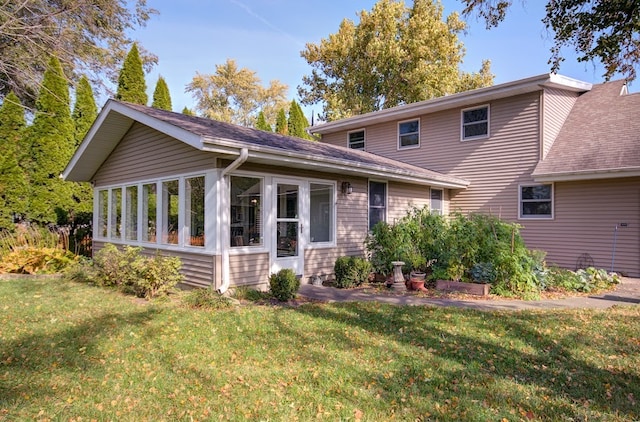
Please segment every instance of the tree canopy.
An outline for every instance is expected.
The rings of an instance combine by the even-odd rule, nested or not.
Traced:
[[[276,80],[270,82],[269,87],[263,87],[255,72],[245,68],[239,68],[234,59],[227,59],[226,64],[216,65],[216,74],[202,74],[198,73],[186,87],[186,91],[191,93],[197,102],[196,109],[199,115],[218,120],[251,127],[255,125],[259,111],[263,112],[267,125],[275,122],[278,108],[286,107],[287,102],[286,97],[287,86]]]
[[[303,104],[307,105],[323,103],[323,119],[332,120],[441,96],[469,89],[491,85],[493,81],[489,62],[484,62],[478,73],[464,73],[459,68],[464,55],[464,48],[457,35],[465,29],[465,24],[455,12],[443,20],[443,8],[440,3],[429,0],[414,0],[412,7],[405,6],[404,2],[391,0],[379,0],[370,12],[361,10],[357,24],[347,18],[343,20],[337,32],[322,40],[318,44],[308,43],[300,55],[312,66],[312,74],[303,76],[303,84],[297,88]]]
[[[142,105],[146,105],[148,100],[146,89],[146,85],[143,67],[138,48],[136,43],[134,43],[124,62],[118,78],[118,83],[116,99]]]
[[[583,62],[599,60],[605,67],[604,79],[609,80],[618,72],[630,81],[636,78],[636,68],[640,62],[640,2],[632,0],[547,0],[545,8],[546,14],[542,21],[547,29],[554,33],[554,44],[551,49],[551,56],[549,60],[552,72],[558,72],[564,59],[563,48],[571,46],[579,56],[577,60]],[[512,4],[512,0],[462,0],[466,5],[463,13],[467,16],[474,13],[484,19],[488,28],[494,27],[504,20]]]
[[[127,35],[137,28],[144,26],[152,14],[157,12],[146,5],[146,0],[78,0],[68,1],[31,0],[27,1],[0,1],[0,99],[13,90],[24,104],[31,106],[36,98],[49,58],[52,54],[59,58],[67,76],[71,79],[86,73],[95,85],[105,87],[105,81],[115,81],[118,69],[132,42]],[[149,67],[158,60],[154,55],[143,52],[143,61]]]
[[[172,103],[170,94],[168,86],[165,80],[162,76],[159,76],[153,95],[152,107],[165,110],[172,111]]]

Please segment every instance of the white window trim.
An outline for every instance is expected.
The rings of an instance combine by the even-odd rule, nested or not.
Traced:
[[[385,190],[385,211],[384,222],[388,222],[389,208],[389,203],[388,199],[389,197],[389,185],[388,181],[376,179],[369,179],[367,182],[367,230],[370,231],[370,206],[371,208],[370,201],[370,183],[372,182],[384,184],[386,185]]]
[[[310,191],[310,184],[319,184],[331,186],[333,190],[333,197],[331,198],[333,209],[331,225],[331,234],[332,240],[327,242],[312,242],[311,240],[309,222],[305,230],[305,234],[308,238],[307,249],[313,249],[332,248],[337,247],[337,215],[338,211],[337,202],[337,182],[328,180],[316,179],[307,179],[307,183],[309,194],[306,199],[308,202],[307,208],[309,211],[309,219],[310,217],[311,209],[310,198],[311,200]]]
[[[421,135],[420,137],[421,129],[421,118],[411,118],[413,119],[408,119],[397,122],[397,150],[407,150],[420,148],[421,142]],[[418,136],[418,142],[416,145],[402,146],[401,143],[400,125],[408,122],[412,122],[417,120],[418,124],[417,134]],[[403,134],[406,135],[408,134]]]
[[[271,206],[272,201],[267,196],[267,189],[271,195],[271,189],[266,188],[272,184],[270,176],[264,173],[254,172],[246,172],[233,172],[228,175],[229,178],[228,191],[224,193],[225,197],[225,209],[221,211],[230,215],[230,210],[231,205],[230,201],[231,185],[230,177],[247,177],[260,179],[262,198],[262,203],[260,211],[260,216],[263,222],[261,237],[262,237],[262,244],[256,245],[232,246],[229,238],[222,240],[223,244],[228,244],[229,255],[253,254],[260,253],[267,253],[271,250],[267,242],[266,230],[272,230],[272,225],[270,222],[270,215],[267,213]],[[229,228],[227,237],[230,237],[230,217],[226,223]]]
[[[209,180],[213,178],[213,173],[209,171],[197,171],[160,178],[140,180],[135,183],[126,182],[119,184],[112,184],[98,187],[94,187],[94,209],[97,210],[99,205],[99,192],[104,190],[108,191],[108,210],[107,237],[94,233],[94,239],[101,242],[144,247],[152,247],[158,249],[172,251],[186,251],[197,254],[211,254],[214,242],[212,238],[205,247],[188,245],[184,235],[186,231],[184,214],[185,206],[184,202],[185,182],[186,178],[205,177],[205,186],[212,186]],[[124,228],[126,221],[125,209],[126,203],[126,187],[137,186],[138,190],[138,231],[137,240],[127,240],[123,229],[119,238],[111,237],[112,190],[121,189],[121,223]],[[178,244],[162,243],[162,209],[163,203],[162,182],[178,180],[178,185],[180,198],[179,213]],[[156,242],[142,241],[143,212],[142,186],[155,183],[157,192],[156,203]],[[94,213],[94,227],[97,227],[98,219],[98,213]],[[205,214],[205,232],[208,226],[208,219]],[[207,201],[206,199],[207,193],[205,193],[205,210]]]
[[[366,129],[364,128],[360,128],[362,129],[357,129],[348,131],[347,136],[347,148],[356,150],[360,150],[365,151],[366,149]],[[351,148],[350,143],[350,135],[351,133],[355,133],[357,132],[363,132],[363,148],[361,149],[355,148]]]
[[[461,109],[460,116],[460,138],[461,142],[471,141],[476,140],[487,139],[490,137],[491,129],[491,115],[490,104],[485,104],[472,107]],[[464,126],[465,128],[464,119],[464,112],[479,109],[487,107],[487,134],[475,136],[467,137],[464,136]],[[477,121],[473,123],[478,123]]]
[[[555,219],[555,185],[552,183],[523,183],[518,185],[518,220],[544,220],[549,221]],[[546,185],[551,185],[551,216],[544,215],[536,216],[538,215],[526,216],[522,216],[522,188],[525,187],[545,186]]]

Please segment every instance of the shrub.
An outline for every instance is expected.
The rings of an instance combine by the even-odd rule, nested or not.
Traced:
[[[238,300],[246,300],[255,302],[269,298],[270,294],[266,292],[261,291],[244,286],[240,286],[233,291],[232,297]]]
[[[44,228],[29,227],[19,229],[15,232],[0,232],[0,273],[35,274],[49,274],[61,272],[74,265],[78,258],[66,248],[66,242],[59,234]]]
[[[548,270],[547,279],[547,289],[558,289],[568,291],[584,292],[588,293],[601,290],[609,289],[614,285],[619,283],[619,277],[614,273],[609,274],[606,270],[592,267],[577,270],[576,272],[564,269],[553,267]]]
[[[67,269],[64,274],[65,279],[70,281],[86,283],[95,282],[96,277],[96,273],[95,268],[92,261],[85,257],[80,257],[76,263],[72,266]]]
[[[184,280],[184,276],[179,271],[182,265],[179,257],[164,257],[157,252],[153,258],[139,258],[133,262],[137,276],[133,282],[133,290],[136,296],[150,299],[160,295],[169,293],[171,289]]]
[[[205,309],[222,309],[232,307],[232,301],[228,298],[219,294],[212,289],[195,289],[186,293],[183,298],[183,302],[188,306],[192,308]]]
[[[269,278],[270,292],[273,297],[280,301],[286,301],[295,297],[300,286],[300,281],[292,269],[282,269],[277,273],[271,274]]]
[[[367,281],[372,269],[370,262],[361,257],[348,256],[338,257],[334,265],[335,281],[335,286],[339,288],[349,288],[360,285]]]
[[[138,247],[125,246],[123,250],[119,250],[115,245],[108,243],[94,255],[94,264],[96,271],[96,284],[103,286],[129,286],[134,284],[138,276],[136,269],[135,261],[140,259],[140,252],[142,248]]]
[[[120,251],[114,244],[106,244],[96,255],[94,259],[95,275],[96,284],[104,286],[116,286],[126,293],[132,293],[139,297],[150,299],[162,294],[167,294],[177,284],[183,281],[183,277],[180,273],[181,261],[178,257],[164,257],[157,252],[155,256],[151,258],[144,257],[139,254],[142,248],[126,246]]]

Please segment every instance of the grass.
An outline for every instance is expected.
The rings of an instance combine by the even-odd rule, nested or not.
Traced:
[[[149,303],[89,285],[53,279],[0,279],[0,420],[138,421],[185,420],[424,420],[455,421],[584,420],[627,421],[640,419],[640,307],[617,307],[607,310],[493,312],[423,307],[397,307],[373,303],[345,304],[306,304],[296,307],[251,305],[211,311],[193,310],[175,300]]]

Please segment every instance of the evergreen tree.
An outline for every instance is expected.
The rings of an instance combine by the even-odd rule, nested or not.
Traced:
[[[62,180],[59,176],[66,166],[73,153],[75,143],[74,138],[74,127],[71,115],[68,82],[64,75],[59,61],[56,57],[52,57],[44,74],[44,78],[36,102],[36,109],[33,123],[28,131],[30,152],[24,167],[28,168],[30,177],[29,183],[31,190],[27,216],[30,220],[42,223],[53,223],[58,221],[57,216],[68,212],[72,207],[72,185]]]
[[[74,143],[77,148],[84,138],[97,116],[97,108],[92,88],[87,78],[84,75],[80,80],[76,88],[76,99],[72,115],[74,126]],[[66,182],[72,184],[73,198],[77,204],[76,211],[88,213],[92,211],[93,205],[93,190],[88,182]]]
[[[165,110],[172,111],[172,104],[169,90],[166,81],[161,75],[158,79],[153,95],[152,107]]]
[[[195,115],[193,111],[186,106],[185,106],[182,111],[182,114],[186,115],[190,115],[191,116]]]
[[[75,125],[74,138],[76,148],[80,144],[97,116],[97,108],[92,88],[88,80],[85,76],[82,76],[76,88],[76,99],[72,116]]]
[[[275,132],[281,134],[288,134],[288,127],[286,114],[284,109],[280,109],[277,115],[276,123],[275,128]]]
[[[11,91],[5,98],[0,109],[0,229],[13,229],[13,213],[24,214],[26,205],[28,187],[25,174],[19,164],[20,144],[23,138],[25,125],[24,111],[18,97]]]
[[[265,131],[272,132],[272,128],[271,127],[266,121],[265,114],[261,111],[260,111],[256,120],[255,128],[258,129]]]
[[[119,75],[116,99],[146,106],[148,99],[146,92],[146,86],[142,62],[137,45],[135,42],[127,55]]]
[[[292,100],[289,111],[288,126],[288,135],[294,136],[305,139],[311,139],[311,136],[306,132],[306,128],[310,125],[304,114],[299,104],[294,100]]]

